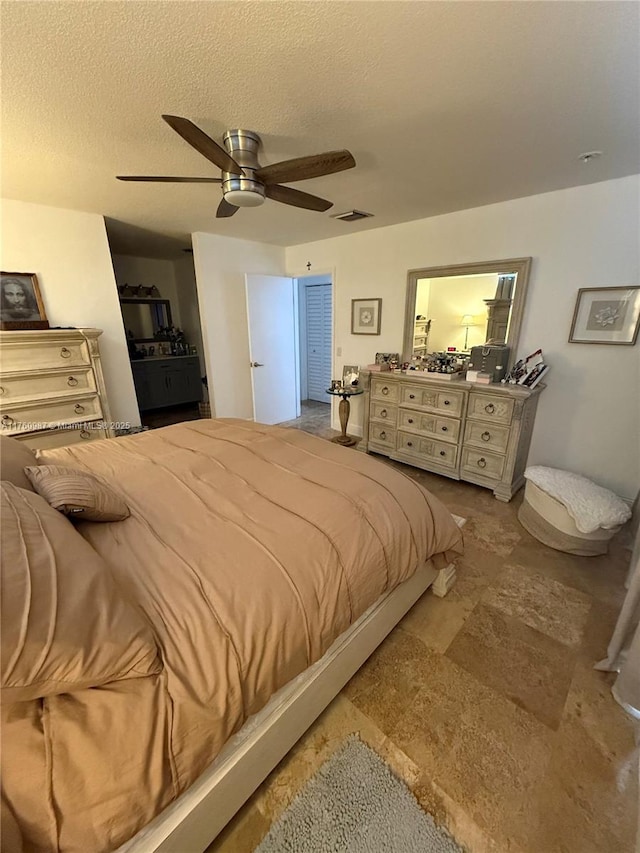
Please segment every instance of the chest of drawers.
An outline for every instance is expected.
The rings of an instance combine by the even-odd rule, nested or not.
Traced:
[[[0,433],[23,441],[34,449],[46,449],[113,436],[98,346],[101,329],[73,329],[72,330],[0,331]]]
[[[360,383],[365,393],[362,451],[379,453],[402,462],[456,479],[468,481],[492,489],[496,498],[507,502],[524,483],[524,474],[539,394],[544,386],[532,390],[510,385],[478,385],[464,381],[419,378],[410,374],[390,373],[379,374],[362,371]]]

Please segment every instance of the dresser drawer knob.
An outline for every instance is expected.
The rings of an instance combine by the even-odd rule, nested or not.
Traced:
[[[477,462],[477,465],[482,468],[485,468],[487,463],[485,458],[481,457]]]
[[[411,424],[414,422],[413,418],[408,418],[408,423]]]
[[[445,400],[443,401],[445,406],[446,406],[450,405],[450,401],[449,400]]]
[[[383,440],[387,439],[386,438],[386,433],[385,431],[381,431],[380,434],[380,438]]]
[[[481,435],[481,439],[486,442],[490,441],[491,437],[491,436],[490,432],[486,431],[484,431]]]
[[[446,426],[442,426],[441,429],[443,432],[447,432],[448,431],[448,427]]]
[[[60,351],[60,354],[62,358],[67,358],[71,357],[71,352],[68,348],[64,347],[62,347]]]
[[[485,406],[485,410],[488,414],[492,414],[495,412],[495,408],[494,404],[490,403]]]
[[[389,388],[386,386],[381,389],[381,393],[386,396],[389,394]]]
[[[409,399],[413,400],[414,398],[415,400],[415,395],[413,394],[409,394]]]
[[[407,444],[408,447],[412,447],[413,445],[414,444],[410,441],[408,441]]]
[[[73,376],[69,376],[67,380],[67,384],[71,387],[74,387],[78,385],[78,380]]]
[[[440,456],[442,457],[446,456],[446,452],[443,450],[440,451]]]
[[[6,392],[5,393],[5,388],[2,386],[0,386],[0,395],[4,395]]]
[[[76,404],[74,407],[74,410],[76,414],[80,414],[84,413],[85,409],[85,407],[80,404]]]
[[[91,438],[91,433],[87,430],[81,430],[80,433],[80,438],[84,440],[87,440]]]
[[[7,415],[3,415],[2,417],[2,421],[3,425],[7,425],[11,424],[15,421],[14,420],[11,416]]]
[[[388,413],[386,409],[382,409],[380,412],[380,416],[384,418],[386,418]]]

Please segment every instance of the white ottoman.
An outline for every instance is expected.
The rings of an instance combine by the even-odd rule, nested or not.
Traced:
[[[533,466],[525,470],[526,485],[524,499],[518,513],[519,521],[528,532],[540,541],[554,549],[582,556],[592,556],[607,553],[609,541],[632,514],[629,507],[614,493],[579,475],[557,469],[540,466]]]

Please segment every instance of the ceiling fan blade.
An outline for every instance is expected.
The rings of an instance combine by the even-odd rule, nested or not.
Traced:
[[[225,218],[233,216],[237,212],[239,208],[237,206],[233,205],[228,202],[223,198],[220,203],[217,210],[216,214],[216,218]]]
[[[194,177],[162,176],[116,176],[117,179],[123,181],[151,182],[178,183],[222,183],[222,178]]]
[[[265,193],[267,197],[273,200],[301,208],[318,211],[325,211],[332,207],[333,203],[319,197],[288,187],[277,185],[267,185],[265,188]]]
[[[346,150],[339,150],[285,161],[260,168],[255,171],[255,177],[266,185],[299,181],[330,174],[355,167],[355,160],[350,152]]]
[[[235,174],[243,175],[242,169],[224,149],[188,119],[182,117],[169,115],[162,115],[163,119],[187,142],[199,152],[222,170]]]

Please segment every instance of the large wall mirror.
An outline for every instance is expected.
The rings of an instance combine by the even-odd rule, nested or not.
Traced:
[[[128,337],[135,341],[143,342],[154,341],[159,330],[172,325],[171,309],[169,300],[155,299],[121,299],[120,303],[125,329]]]
[[[422,358],[429,353],[455,350],[460,353],[468,353],[473,346],[489,343],[506,343],[510,348],[509,367],[515,360],[527,289],[531,258],[518,258],[413,270],[409,271],[408,277],[403,350],[403,361]]]

